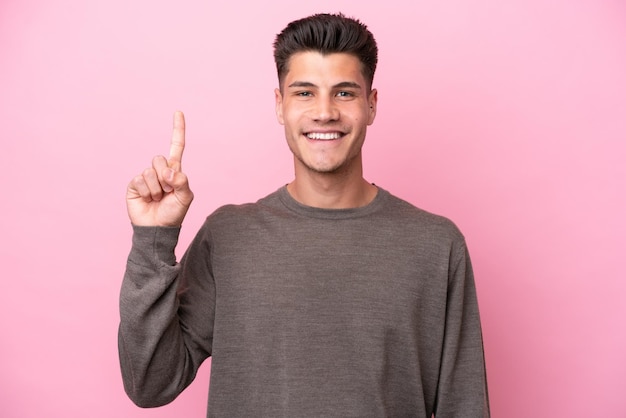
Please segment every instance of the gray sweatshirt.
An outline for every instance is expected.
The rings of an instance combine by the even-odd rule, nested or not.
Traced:
[[[403,417],[469,418],[490,416],[480,322],[471,265],[463,236],[450,220],[425,212],[381,189],[373,202],[364,207],[351,209],[322,209],[300,205],[284,187],[255,203],[224,206],[209,216],[179,263],[174,254],[179,228],[134,227],[133,242],[122,286],[120,304],[119,352],[124,384],[129,397],[139,406],[152,407],[170,403],[193,379],[205,358],[212,356],[208,417]]]

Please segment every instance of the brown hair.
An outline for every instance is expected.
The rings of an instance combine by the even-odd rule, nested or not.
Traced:
[[[371,89],[378,58],[378,50],[376,42],[372,34],[363,23],[356,19],[346,17],[342,13],[337,14],[317,14],[289,23],[285,29],[277,35],[274,44],[274,57],[277,69],[279,84],[282,91],[284,78],[289,70],[289,61],[292,55],[299,52],[315,51],[325,55],[333,53],[346,53],[354,55],[360,60],[363,74],[368,84],[368,89]]]

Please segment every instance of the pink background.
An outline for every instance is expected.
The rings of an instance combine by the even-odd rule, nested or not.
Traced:
[[[0,380],[0,414],[4,417],[202,417],[205,413],[210,363],[205,363],[193,385],[171,405],[156,410],[140,410],[123,393],[117,357],[118,294],[131,234],[124,203],[125,184],[157,154],[168,152],[172,114],[177,108],[186,111],[189,141],[183,165],[197,196],[181,235],[181,253],[207,214],[224,203],[253,201],[292,179],[291,158],[274,115],[273,90],[276,80],[271,47],[274,35],[290,20],[319,11],[342,11],[365,21],[379,40],[380,63],[374,85],[379,89],[379,113],[365,146],[366,177],[418,206],[451,217],[465,233],[473,256],[482,314],[493,417],[626,417],[626,286],[624,264],[626,245],[626,5],[620,0],[340,1],[336,0],[255,2],[165,1],[3,0],[0,4],[0,132],[3,152],[1,205]]]

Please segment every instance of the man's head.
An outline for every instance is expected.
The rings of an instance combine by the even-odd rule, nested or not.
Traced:
[[[274,56],[277,68],[280,90],[283,91],[283,83],[285,76],[289,70],[290,59],[295,53],[311,51],[318,52],[324,55],[335,53],[345,53],[356,56],[361,64],[363,75],[367,81],[369,90],[371,89],[377,62],[378,51],[375,39],[366,26],[356,19],[348,18],[341,14],[316,14],[290,23],[276,38],[274,45]]]

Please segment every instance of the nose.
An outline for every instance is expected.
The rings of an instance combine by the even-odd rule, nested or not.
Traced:
[[[318,122],[324,122],[335,121],[339,119],[339,110],[336,105],[332,97],[324,95],[318,97],[315,104],[314,115],[314,120]]]

